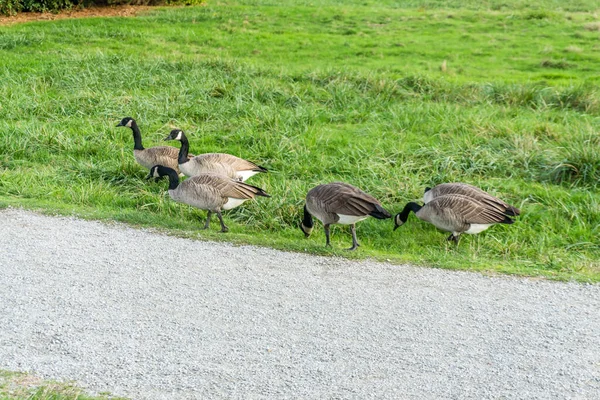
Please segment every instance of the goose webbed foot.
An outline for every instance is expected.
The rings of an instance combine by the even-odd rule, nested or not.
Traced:
[[[353,244],[352,247],[345,249],[347,251],[352,251],[357,249],[360,245],[361,244],[355,243],[357,244]]]

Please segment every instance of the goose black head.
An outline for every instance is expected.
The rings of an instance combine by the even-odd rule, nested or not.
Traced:
[[[135,121],[132,117],[126,117],[122,119],[119,124],[116,125],[116,127],[127,127],[131,128]]]
[[[157,180],[160,178],[169,174],[169,168],[165,167],[161,165],[154,165],[150,170],[149,175],[145,178],[149,179],[154,178]]]
[[[313,219],[306,206],[304,206],[304,214],[303,219],[300,225],[300,228],[305,235],[306,239],[307,238],[311,235],[314,225]]]
[[[145,178],[148,179],[154,178],[156,179],[160,178],[160,176],[158,172],[158,169],[159,165],[152,166],[147,177]]]
[[[175,140],[182,140],[184,133],[182,130],[178,129],[173,129],[170,133],[164,140],[164,141]]]
[[[312,233],[313,227],[308,227],[301,223],[300,226],[300,228],[304,234],[306,238],[310,237],[311,233]]]
[[[402,213],[399,213],[395,215],[394,220],[395,225],[393,230],[395,231],[398,227],[402,226],[406,221],[406,219],[403,220],[401,214]]]
[[[396,229],[406,223],[408,216],[411,211],[415,213],[419,212],[423,206],[420,205],[414,202],[408,202],[404,208],[401,212],[395,215],[394,220],[395,225],[393,230],[395,231]]]

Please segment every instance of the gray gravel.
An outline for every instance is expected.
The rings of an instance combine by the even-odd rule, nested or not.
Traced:
[[[288,253],[270,249],[182,239],[119,225],[44,216],[10,208],[0,212],[0,368],[32,372],[45,378],[74,380],[93,391],[106,391],[141,399],[248,398],[412,398],[416,399],[555,398],[600,399],[600,286],[476,274]]]

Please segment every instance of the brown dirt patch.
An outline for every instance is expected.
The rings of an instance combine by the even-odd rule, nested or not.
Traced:
[[[144,11],[155,8],[151,6],[143,6],[123,5],[121,6],[89,7],[85,8],[68,10],[57,13],[42,13],[26,12],[20,13],[14,16],[0,16],[0,25],[8,25],[25,22],[45,20],[52,20],[72,18],[106,17],[115,16],[124,16],[122,17],[134,16]]]

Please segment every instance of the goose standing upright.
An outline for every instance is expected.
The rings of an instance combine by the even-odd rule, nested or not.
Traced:
[[[460,194],[474,199],[480,202],[496,208],[503,213],[510,216],[516,216],[520,215],[520,210],[493,196],[475,186],[463,183],[443,183],[432,188],[426,187],[423,199],[424,203],[426,204],[437,197],[450,194]]]
[[[201,174],[187,179],[180,184],[179,177],[174,169],[159,165],[151,167],[149,177],[159,178],[165,176],[169,176],[169,186],[168,191],[169,195],[174,201],[187,204],[203,210],[207,210],[207,218],[203,229],[208,229],[212,213],[216,213],[219,219],[221,226],[221,232],[226,232],[230,229],[223,222],[221,211],[232,209],[257,196],[270,197],[263,189],[235,180],[223,175],[211,173]]]
[[[219,173],[228,176],[233,179],[244,181],[258,173],[267,172],[267,169],[247,160],[229,154],[219,153],[206,153],[194,157],[188,158],[189,142],[183,131],[179,129],[174,129],[170,133],[170,135],[163,140],[177,140],[181,142],[181,147],[179,151],[178,158],[179,168],[183,174],[190,177],[209,172]]]
[[[148,169],[155,165],[162,165],[173,169],[179,173],[178,160],[179,151],[177,148],[169,146],[158,146],[149,148],[145,148],[142,144],[141,132],[135,120],[130,117],[124,117],[116,127],[127,127],[131,129],[133,133],[134,143],[134,157],[138,164]]]
[[[495,207],[478,201],[463,195],[457,194],[448,194],[450,195],[439,196],[422,206],[414,202],[410,202],[404,207],[403,211],[397,214],[394,219],[395,225],[394,230],[405,223],[411,210],[420,219],[429,222],[438,228],[451,233],[447,240],[452,240],[458,243],[461,233],[474,234],[480,233],[496,223],[511,224],[515,222]]]
[[[391,214],[381,206],[380,202],[372,196],[349,184],[341,182],[333,182],[333,183],[316,186],[307,193],[303,219],[300,227],[306,237],[310,236],[314,225],[313,216],[320,220],[323,224],[326,237],[326,246],[330,246],[330,224],[349,224],[352,236],[352,247],[347,250],[355,250],[359,245],[356,235],[355,224],[371,216],[380,219],[391,218]]]

